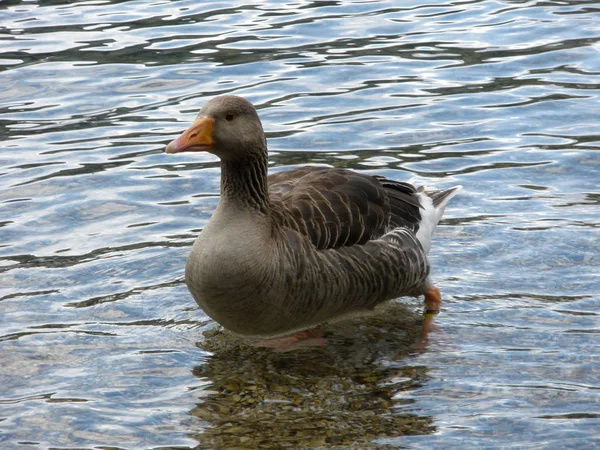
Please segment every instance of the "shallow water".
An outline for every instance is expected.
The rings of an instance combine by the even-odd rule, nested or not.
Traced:
[[[440,448],[466,447],[585,448],[600,446],[600,314],[600,30],[596,1],[469,1],[426,3],[420,1],[240,2],[86,1],[3,2],[0,6],[0,211],[0,447],[10,449],[49,448],[234,448],[353,448]],[[219,170],[215,156],[194,154],[164,155],[163,145],[184,129],[208,99],[223,92],[243,95],[256,104],[268,135],[273,171],[308,163],[345,167],[441,188],[463,184],[463,193],[453,199],[438,230],[431,255],[434,279],[444,294],[445,306],[427,346],[414,345],[419,324],[419,302],[404,299],[403,316],[334,334],[329,348],[277,357],[204,332],[215,327],[192,301],[182,281],[188,249],[218,203]]]

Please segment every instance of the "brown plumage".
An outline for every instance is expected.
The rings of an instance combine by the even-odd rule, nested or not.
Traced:
[[[267,147],[261,123],[253,106],[241,97],[221,96],[207,103],[192,126],[165,149],[169,153],[184,151],[210,151],[221,159],[221,200],[217,209],[193,246],[186,268],[186,283],[195,299],[208,315],[225,327],[239,334],[258,337],[282,336],[349,315],[372,309],[381,302],[404,295],[422,295],[431,289],[427,256],[432,233],[446,204],[458,189],[429,192],[406,183],[343,169],[305,167],[267,176]]]

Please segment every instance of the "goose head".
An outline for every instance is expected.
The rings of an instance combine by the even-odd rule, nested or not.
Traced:
[[[245,159],[253,153],[266,153],[266,141],[263,129],[256,110],[250,102],[240,97],[231,95],[227,95],[212,98],[201,110],[192,125],[177,138],[168,144],[165,149],[165,153],[192,152],[199,152],[206,151],[216,155],[222,160],[228,160]]]

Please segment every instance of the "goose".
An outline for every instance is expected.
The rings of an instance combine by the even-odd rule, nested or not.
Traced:
[[[220,200],[216,210],[194,243],[185,270],[185,282],[195,301],[206,314],[226,329],[255,343],[282,351],[303,347],[305,341],[315,345],[325,345],[321,326],[326,323],[369,312],[379,304],[403,296],[424,296],[426,314],[432,315],[440,311],[441,293],[431,282],[428,258],[432,236],[448,202],[461,189],[461,185],[447,190],[430,190],[380,176],[373,176],[346,169],[308,166],[268,175],[268,151],[264,131],[255,107],[246,99],[232,95],[217,96],[206,103],[191,126],[165,148],[166,153],[193,152],[209,152],[219,157],[221,166]]]

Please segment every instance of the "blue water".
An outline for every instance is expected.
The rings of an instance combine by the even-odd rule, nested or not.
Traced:
[[[312,163],[353,169],[440,188],[463,184],[438,230],[431,254],[433,277],[446,302],[426,349],[370,364],[360,370],[381,374],[385,366],[411,373],[412,368],[423,368],[428,376],[391,395],[386,415],[411,414],[431,420],[432,430],[408,437],[389,431],[374,432],[369,448],[592,448],[600,446],[600,9],[595,1],[333,1],[329,2],[67,1],[6,1],[0,4],[0,446],[7,449],[62,448],[205,448],[201,437],[212,425],[192,412],[215,396],[215,380],[198,374],[214,356],[202,347],[203,331],[215,326],[192,301],[183,283],[183,269],[190,246],[218,203],[219,172],[217,158],[207,154],[164,155],[164,144],[184,130],[207,99],[225,92],[245,96],[257,106],[267,133],[273,169]],[[263,448],[298,448],[276,433],[267,437]],[[298,417],[309,422],[314,411],[299,408]],[[396,381],[379,377],[374,389]]]

